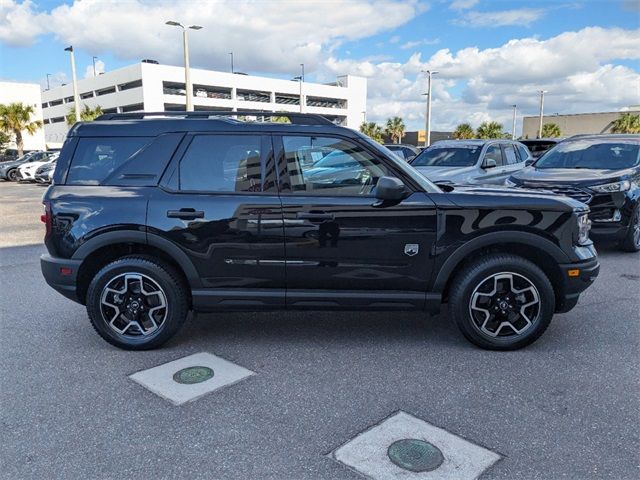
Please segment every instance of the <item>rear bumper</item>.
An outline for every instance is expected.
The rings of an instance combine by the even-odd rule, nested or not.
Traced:
[[[580,294],[593,284],[599,273],[600,265],[596,257],[585,261],[559,265],[562,277],[562,290],[556,301],[556,313],[564,313],[569,311],[574,308],[578,301]]]
[[[81,264],[81,260],[76,260],[55,258],[45,254],[40,257],[41,270],[47,284],[66,297],[78,303],[83,303],[77,298],[76,287],[76,279],[79,268]]]

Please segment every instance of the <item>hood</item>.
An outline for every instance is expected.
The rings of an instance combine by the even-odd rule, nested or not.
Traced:
[[[533,185],[541,183],[550,183],[580,185],[605,183],[617,181],[622,177],[631,173],[633,169],[618,170],[602,169],[573,169],[559,168],[539,169],[534,166],[529,166],[513,174],[512,178],[525,185],[529,184]]]
[[[476,166],[464,167],[453,167],[449,166],[445,167],[418,166],[414,168],[420,172],[424,176],[433,182],[444,181],[449,181],[453,183],[457,183],[462,181],[466,175],[476,171]]]

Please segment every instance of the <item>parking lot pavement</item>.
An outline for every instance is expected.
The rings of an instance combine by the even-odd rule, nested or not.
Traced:
[[[499,353],[479,350],[465,341],[443,313],[430,319],[419,313],[244,313],[204,315],[189,319],[183,330],[162,350],[129,353],[110,346],[92,330],[83,307],[69,301],[46,286],[38,269],[43,228],[39,222],[41,186],[0,183],[0,366],[0,476],[7,479],[76,478],[363,479],[359,471],[337,460],[336,450],[398,414],[443,435],[452,433],[499,460],[482,473],[482,479],[630,479],[639,477],[638,412],[640,408],[639,364],[640,354],[640,256],[601,248],[601,276],[572,312],[557,316],[543,338],[525,350]],[[188,403],[177,406],[131,379],[129,375],[204,351],[255,373]],[[406,478],[439,478],[431,476],[406,471]]]

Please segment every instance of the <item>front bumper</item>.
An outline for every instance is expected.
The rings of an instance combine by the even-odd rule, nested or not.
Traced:
[[[78,303],[83,303],[77,298],[76,285],[76,277],[81,264],[81,260],[62,259],[53,257],[47,254],[40,256],[41,270],[47,284],[66,297]]]
[[[561,273],[561,290],[558,294],[556,300],[556,313],[564,313],[569,311],[574,308],[578,301],[580,294],[593,284],[599,273],[600,265],[597,258],[592,258],[584,261],[559,265]]]

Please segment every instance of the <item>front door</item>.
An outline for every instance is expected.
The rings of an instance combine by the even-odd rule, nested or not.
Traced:
[[[162,189],[155,189],[149,202],[147,222],[150,236],[157,235],[167,239],[182,250],[194,265],[202,285],[194,294],[194,301],[201,309],[212,308],[283,307],[285,300],[285,256],[281,206],[275,184],[275,174],[270,135],[221,133],[217,134],[199,134],[186,137],[176,155],[178,160],[169,167]]]
[[[286,249],[287,306],[294,308],[330,307],[351,308],[423,308],[427,283],[430,276],[432,247],[435,240],[436,222],[436,207],[424,192],[414,192],[400,203],[382,204],[371,194],[380,176],[396,176],[392,164],[367,146],[339,136],[287,135],[273,139],[279,166]],[[312,161],[306,161],[309,151],[317,152]]]

